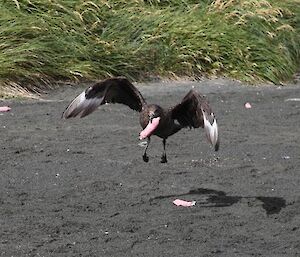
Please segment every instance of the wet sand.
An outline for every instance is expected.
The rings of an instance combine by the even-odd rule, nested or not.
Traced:
[[[138,84],[140,90],[149,102],[160,103],[166,107],[176,104],[192,86],[207,96],[217,116],[221,138],[220,152],[214,152],[207,142],[202,129],[181,131],[167,141],[168,164],[161,164],[162,142],[153,136],[149,151],[150,162],[144,163],[142,159],[143,147],[139,145],[138,137],[140,130],[137,113],[122,105],[106,105],[85,119],[60,120],[61,114],[67,105],[83,88],[67,86],[43,96],[43,100],[22,100],[0,101],[0,106],[9,105],[12,109],[9,113],[0,113],[0,163],[1,167],[0,192],[0,256],[162,256],[271,256],[300,256],[300,102],[292,98],[300,98],[300,85],[281,87],[270,86],[250,87],[229,80],[218,79],[193,82]],[[172,203],[176,198],[197,202],[194,207],[177,207]],[[252,109],[244,108],[246,102],[251,103]]]

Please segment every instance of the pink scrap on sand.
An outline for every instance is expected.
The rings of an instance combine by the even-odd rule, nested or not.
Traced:
[[[177,206],[181,206],[188,207],[194,206],[196,203],[196,201],[188,201],[177,199],[172,202]]]
[[[11,110],[11,108],[7,106],[3,106],[1,107],[0,108],[0,112],[7,112]]]
[[[152,133],[157,127],[159,123],[160,119],[160,117],[156,117],[158,118],[153,118],[151,122],[150,121],[144,130],[140,132],[140,138],[139,136],[140,140],[141,140],[151,135]]]
[[[244,106],[245,106],[246,109],[248,109],[252,108],[251,104],[248,102],[246,102]]]

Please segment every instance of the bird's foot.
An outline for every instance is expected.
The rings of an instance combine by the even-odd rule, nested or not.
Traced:
[[[141,157],[143,157],[143,161],[146,162],[150,161],[149,160],[149,157],[145,154]]]
[[[161,163],[167,163],[167,159],[166,155],[162,155],[161,159]]]

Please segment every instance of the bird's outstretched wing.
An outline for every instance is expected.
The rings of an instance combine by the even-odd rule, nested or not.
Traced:
[[[174,106],[171,110],[171,117],[179,122],[182,127],[197,128],[201,127],[205,129],[206,134],[209,141],[212,144],[216,151],[219,149],[219,141],[218,128],[215,116],[205,97],[193,90],[190,90],[188,93],[178,105]]]
[[[82,118],[88,115],[94,111],[101,105],[108,103],[118,103],[126,105],[132,109],[140,112],[145,102],[144,98],[138,90],[128,79],[121,77],[117,77],[115,78],[110,78],[99,82],[88,88],[74,99],[69,105],[63,113],[62,117],[66,119],[73,117],[78,117]]]

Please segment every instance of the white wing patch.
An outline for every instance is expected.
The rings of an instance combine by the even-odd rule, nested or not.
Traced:
[[[212,125],[211,123],[207,117],[207,114],[201,109],[202,111],[204,123],[204,127],[207,137],[208,141],[212,144],[216,151],[218,150],[219,146],[218,130],[218,126],[215,118],[213,113],[210,114],[212,119]]]
[[[94,111],[99,107],[103,100],[103,98],[99,98],[95,97],[95,98],[86,99],[85,92],[86,91],[84,91],[74,99],[71,103],[67,108],[63,114],[63,118],[67,119],[73,117],[78,117],[82,118],[82,117],[86,116]]]

